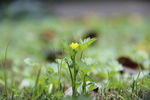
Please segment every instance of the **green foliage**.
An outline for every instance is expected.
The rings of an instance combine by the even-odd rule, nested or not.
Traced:
[[[83,76],[84,75],[89,71],[87,67],[87,64],[86,66],[84,62],[83,64],[82,57],[82,53],[85,51],[82,50],[85,50],[89,45],[93,43],[96,39],[92,39],[88,38],[89,39],[86,39],[80,42],[82,43],[78,44],[76,43],[78,45],[79,45],[76,49],[72,48],[73,49],[71,53],[69,54],[71,59],[67,59],[67,58],[65,59],[67,64],[68,64],[68,66],[70,77],[71,83],[72,85],[73,97],[76,96],[77,96],[77,86],[78,74],[81,70],[83,72]],[[85,83],[85,81],[84,79],[82,83]],[[74,45],[75,43],[73,44],[70,45]],[[81,53],[79,52],[83,52]]]
[[[86,38],[88,39],[80,40],[80,44],[78,48],[78,50],[82,52],[90,45],[97,40],[95,38],[89,39],[91,38]]]
[[[149,75],[150,65],[150,50],[149,46],[150,42],[149,35],[149,27],[150,25],[148,20],[140,19],[133,17],[137,20],[135,21],[132,17],[128,19],[119,18],[113,19],[91,19],[78,21],[68,21],[66,24],[66,20],[49,19],[33,20],[25,20],[15,23],[11,20],[7,20],[1,21],[0,26],[0,96],[0,100],[97,100],[148,100],[150,93],[150,79]],[[117,57],[125,56],[129,58],[142,65],[142,67],[140,70],[136,69],[137,73],[131,74],[126,70],[125,72],[124,66],[117,61]],[[88,38],[83,40],[84,37],[87,37],[91,29],[96,31],[97,37],[93,38]],[[53,57],[55,58],[53,61],[47,60],[48,56],[49,58]],[[75,41],[74,46],[70,47],[71,41]],[[10,45],[6,44],[11,40]],[[91,46],[92,42],[95,44]],[[139,22],[138,24],[134,22]]]

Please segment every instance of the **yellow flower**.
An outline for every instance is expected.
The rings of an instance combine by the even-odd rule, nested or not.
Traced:
[[[71,43],[70,47],[73,49],[75,49],[80,45],[77,43]]]

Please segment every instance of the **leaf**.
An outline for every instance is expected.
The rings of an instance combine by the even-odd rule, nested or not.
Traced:
[[[54,72],[54,69],[50,67],[47,67],[47,71],[50,73]]]
[[[5,84],[3,80],[1,78],[0,80],[0,85],[4,85]]]
[[[96,83],[94,82],[86,82],[87,86],[87,90],[90,91],[92,91],[98,87]]]
[[[80,51],[83,51],[90,45],[95,41],[97,40],[94,38],[92,39],[88,38],[86,39],[82,40],[84,41],[80,40],[80,44],[78,48],[76,48]]]
[[[77,61],[77,65],[81,68],[79,69],[85,73],[89,72],[90,71],[90,67],[88,67],[85,63],[81,61]]]
[[[85,65],[89,65],[89,66],[94,64],[96,62],[91,58],[85,58],[81,60],[85,63],[87,64]]]
[[[26,58],[25,60],[24,58],[24,63],[29,66],[37,66],[38,64],[35,60],[30,58]]]
[[[59,65],[61,68],[66,68],[64,69],[68,68],[67,62],[68,62],[70,66],[72,63],[71,59],[68,57],[63,58],[65,59],[56,59],[56,61]]]
[[[56,74],[58,71],[58,64],[56,63],[50,63],[46,65],[49,69],[49,71],[54,71]]]

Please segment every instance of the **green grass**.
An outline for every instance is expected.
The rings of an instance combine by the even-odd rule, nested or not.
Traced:
[[[149,77],[150,69],[150,36],[149,29],[150,23],[149,19],[142,18],[133,16],[128,17],[108,18],[98,18],[100,19],[92,18],[90,19],[85,17],[85,18],[78,20],[70,20],[55,18],[49,18],[37,20],[30,19],[26,19],[15,21],[8,19],[3,20],[0,24],[0,63],[1,61],[0,70],[0,100],[89,100],[93,99],[98,100],[149,100],[150,88],[150,75]],[[117,57],[125,56],[142,65],[144,69],[137,69],[137,73],[131,75],[129,72],[124,72],[124,74],[120,74],[120,70],[122,70],[123,66],[117,62]],[[88,31],[93,31],[97,33],[96,41],[85,50],[82,50],[88,46],[79,41],[86,35]],[[51,51],[51,54],[58,51],[62,51],[64,55],[56,57],[55,61],[46,61],[47,51]],[[70,47],[71,42],[76,42],[82,44],[75,58],[73,58],[73,53]],[[51,34],[48,39],[43,36],[48,33]],[[72,94],[71,87],[75,87]],[[98,91],[94,90],[98,88]]]

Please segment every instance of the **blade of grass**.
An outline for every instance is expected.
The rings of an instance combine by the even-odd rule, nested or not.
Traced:
[[[7,91],[8,93],[7,80],[7,72],[5,63],[7,58],[7,54],[8,48],[10,44],[10,40],[6,46],[4,58],[4,62],[3,60],[2,64],[4,68],[4,78],[5,86],[5,90],[6,100],[8,99],[8,95]]]
[[[38,83],[41,71],[41,67],[38,71],[37,77],[35,83],[35,85],[34,85],[32,93],[33,93],[32,96],[32,100],[36,100],[37,90]]]

